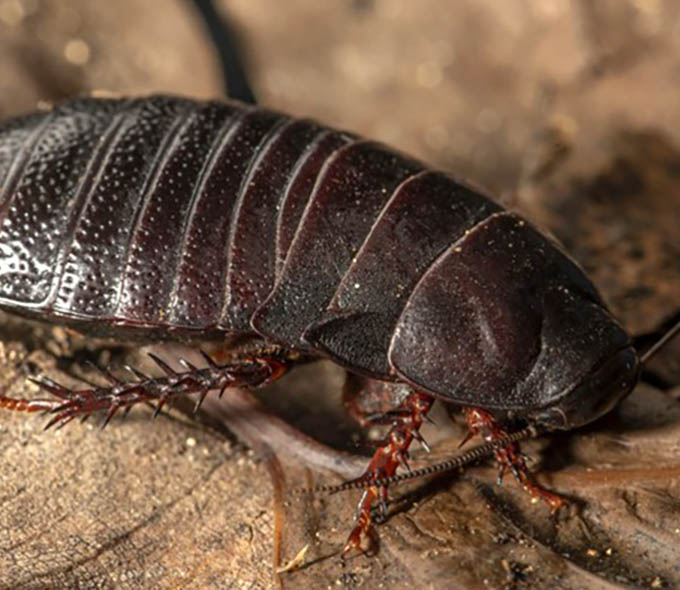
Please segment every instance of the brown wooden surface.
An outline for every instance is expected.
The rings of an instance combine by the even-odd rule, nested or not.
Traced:
[[[587,268],[625,324],[636,334],[651,331],[680,308],[680,39],[680,5],[672,0],[533,1],[359,0],[341,2],[221,0],[244,44],[254,84],[263,104],[323,120],[383,140],[486,187],[548,226]],[[93,424],[73,425],[59,433],[43,433],[40,417],[0,413],[0,588],[276,588],[271,567],[275,536],[274,475],[282,468],[289,486],[306,485],[322,476],[302,468],[290,434],[279,422],[266,432],[261,411],[234,396],[223,419],[261,454],[247,449],[214,420],[197,424],[177,411],[150,424],[145,408],[101,431]],[[284,562],[310,543],[306,568],[279,579],[285,588],[672,588],[680,585],[680,344],[676,344],[653,366],[665,387],[640,386],[615,414],[583,430],[527,445],[547,485],[574,501],[554,519],[543,506],[533,506],[510,480],[498,491],[490,465],[412,488],[413,496],[394,505],[395,515],[379,529],[380,549],[375,559],[355,558],[343,567],[335,554],[346,536],[357,494],[297,499],[285,495],[281,557]],[[49,101],[96,89],[138,94],[162,90],[217,97],[221,87],[218,67],[198,21],[185,1],[0,0],[0,116],[33,109],[39,99]],[[24,377],[37,370],[66,381],[63,370],[86,374],[84,359],[145,362],[136,351],[0,317],[0,387],[11,394],[35,393]],[[356,431],[343,416],[336,400],[343,374],[327,365],[303,368],[264,397],[277,412],[323,442],[350,450]],[[461,431],[453,427],[428,431],[438,457],[453,451]],[[337,471],[352,471],[357,464],[351,455],[341,455]],[[336,456],[317,447],[316,463]],[[260,432],[269,437],[269,444],[247,439]]]

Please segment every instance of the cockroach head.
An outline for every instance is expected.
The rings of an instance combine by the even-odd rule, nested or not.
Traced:
[[[674,338],[680,333],[680,321],[674,320],[666,332],[661,335],[655,343],[644,352],[639,351],[629,344],[607,358],[605,362],[595,367],[572,391],[553,406],[536,413],[532,416],[533,422],[549,429],[568,429],[591,421],[609,411],[632,390],[638,380],[642,367]]]
[[[592,369],[579,384],[552,406],[529,414],[529,421],[551,430],[568,430],[590,422],[607,413],[629,394],[639,379],[640,364],[634,347],[630,346],[620,350]]]
[[[639,378],[640,366],[638,355],[627,333],[601,300],[594,300],[588,292],[579,289],[562,287],[548,290],[544,300],[541,336],[541,350],[532,369],[532,374],[543,377],[534,380],[530,389],[538,403],[532,408],[526,407],[523,414],[530,422],[546,428],[568,430],[591,422],[610,411],[633,389]],[[524,385],[531,383],[529,378]]]

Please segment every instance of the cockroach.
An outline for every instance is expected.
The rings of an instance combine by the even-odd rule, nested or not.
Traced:
[[[517,447],[500,424],[522,421],[531,431],[576,428],[605,414],[630,392],[640,377],[641,356],[581,268],[558,243],[524,218],[453,178],[383,145],[303,119],[237,102],[200,101],[161,95],[135,99],[81,98],[0,125],[0,307],[10,313],[67,325],[92,335],[133,336],[146,340],[246,339],[250,344],[223,363],[205,354],[202,368],[186,362],[180,372],[153,356],[164,375],[123,380],[106,371],[109,386],[72,390],[44,378],[37,383],[53,397],[34,401],[0,397],[0,405],[13,410],[52,412],[49,427],[103,411],[105,421],[141,402],[155,402],[157,412],[171,399],[196,393],[199,405],[208,392],[235,386],[257,387],[275,380],[300,361],[327,357],[345,368],[365,392],[391,402],[392,410],[383,415],[392,427],[362,476],[348,485],[365,489],[343,554],[359,549],[370,525],[372,505],[385,502],[386,492],[414,439],[423,442],[419,430],[435,399],[463,406],[470,433],[483,435],[504,470],[509,468],[528,492],[558,509],[562,498],[536,486]]]

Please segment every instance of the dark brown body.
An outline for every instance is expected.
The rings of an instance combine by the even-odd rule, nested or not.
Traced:
[[[428,393],[463,404],[521,412],[550,406],[573,390],[592,371],[629,344],[628,337],[608,313],[588,278],[560,248],[520,217],[451,178],[383,146],[311,122],[236,103],[203,102],[160,96],[134,100],[82,99],[0,125],[0,306],[8,311],[92,330],[135,332],[138,336],[168,338],[249,335],[315,356],[326,356],[357,373],[382,380],[408,382]]]

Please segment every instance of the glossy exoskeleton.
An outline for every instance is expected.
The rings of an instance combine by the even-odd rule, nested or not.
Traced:
[[[492,438],[502,433],[491,415],[516,417],[551,428],[572,428],[597,418],[616,404],[636,384],[640,362],[627,334],[612,316],[584,272],[557,244],[525,219],[451,177],[387,147],[310,121],[234,102],[203,102],[164,95],[140,99],[78,99],[0,125],[0,307],[8,312],[66,324],[86,332],[167,339],[248,336],[262,351],[225,366],[206,358],[208,367],[177,373],[160,363],[168,375],[74,393],[49,382],[42,385],[59,399],[24,402],[2,398],[4,407],[52,410],[60,423],[101,409],[111,415],[142,400],[166,401],[172,397],[238,385],[256,386],[279,376],[296,358],[327,357],[368,383],[407,390],[385,446],[377,451],[364,478],[394,474],[434,398],[464,406],[471,430]],[[366,490],[347,549],[357,548],[370,519],[370,506],[384,491],[375,487]],[[540,493],[529,479],[520,456],[510,444],[496,456],[520,475],[520,481],[533,493]],[[559,499],[541,492],[554,507]]]

